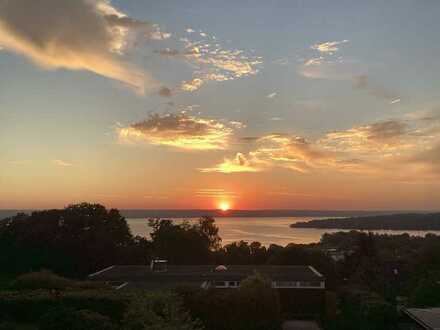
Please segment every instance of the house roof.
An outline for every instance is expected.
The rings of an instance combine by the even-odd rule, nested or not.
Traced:
[[[324,277],[311,266],[286,266],[266,265],[262,266],[244,265],[234,265],[226,266],[227,269],[222,271],[215,271],[216,265],[168,265],[166,272],[155,272],[151,271],[150,267],[145,265],[115,265],[93,274],[89,275],[89,279],[104,281],[146,282],[169,283],[184,282],[189,284],[212,280],[241,280],[255,273],[259,273],[275,281],[323,281]]]
[[[440,308],[429,308],[425,309],[413,308],[405,309],[406,314],[413,319],[413,320],[426,329],[431,330],[440,330]]]

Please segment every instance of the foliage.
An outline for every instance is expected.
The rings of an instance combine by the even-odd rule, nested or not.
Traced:
[[[373,216],[361,217],[343,218],[329,219],[313,220],[305,222],[298,222],[291,225],[291,227],[300,228],[328,228],[345,229],[368,230],[440,230],[440,213],[433,213],[431,214],[397,214]]]
[[[44,270],[39,272],[34,272],[21,275],[13,282],[11,288],[20,290],[53,289],[61,290],[62,289],[66,289],[75,285],[75,282],[73,281],[57,275],[50,271]]]
[[[13,291],[0,293],[0,318],[5,317],[18,322],[37,322],[41,316],[45,314],[48,310],[62,306],[67,308],[71,308],[76,310],[85,309],[101,314],[115,320],[121,320],[126,310],[130,297],[123,294],[112,291],[101,291],[97,290],[89,291],[85,290],[75,291],[68,291],[61,293],[56,293],[44,290],[33,290],[31,291]]]
[[[213,262],[213,251],[219,248],[221,239],[218,235],[218,228],[215,224],[213,219],[209,217],[204,217],[194,224],[187,222],[176,224],[170,220],[152,219],[149,220],[149,225],[152,229],[151,237],[154,256],[167,259],[171,264],[204,264]]]
[[[440,307],[440,272],[434,272],[419,280],[417,285],[411,294],[409,302],[412,307],[424,308],[429,307]]]
[[[84,289],[88,290],[95,289],[101,289],[110,288],[104,283],[88,281],[78,281],[59,276],[51,271],[46,270],[42,270],[42,271],[23,274],[17,277],[11,284],[10,289],[19,290],[36,290],[40,289],[51,290]]]
[[[326,325],[327,323],[326,329],[343,330],[388,330],[397,329],[397,315],[395,307],[376,294],[366,291],[360,291],[352,287],[350,288],[346,288],[346,291],[341,295],[342,301],[340,305],[341,312],[337,318],[332,320],[327,320]]]
[[[2,252],[0,259],[0,263],[8,265],[7,271],[11,273],[19,273],[46,268],[70,276],[82,276],[117,262],[117,258],[121,251],[133,242],[127,223],[116,209],[106,210],[103,205],[83,203],[69,206],[62,210],[50,210],[34,212],[30,215],[20,214],[0,221],[0,248]]]
[[[271,282],[257,273],[242,282],[243,284],[239,289],[233,289],[217,290],[213,289],[207,290],[181,289],[178,294],[183,297],[185,307],[190,311],[192,316],[201,320],[206,329],[215,330],[262,330],[279,329],[280,323],[280,307],[279,298],[277,292],[271,289]]]
[[[183,308],[180,300],[176,295],[165,293],[150,293],[148,294],[140,295],[131,301],[122,323],[124,330],[140,330],[144,329],[153,330],[199,330],[201,328],[198,322],[191,319],[189,315]]]
[[[62,307],[58,307],[48,311],[39,321],[39,328],[42,330],[57,330],[61,329],[76,330],[111,330],[116,329],[109,318],[93,311],[85,310],[76,310]]]

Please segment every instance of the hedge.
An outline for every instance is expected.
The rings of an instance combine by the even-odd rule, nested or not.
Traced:
[[[81,310],[86,309],[108,317],[113,321],[119,321],[122,319],[130,300],[130,296],[119,292],[91,290],[77,291],[58,293],[42,290],[36,290],[32,291],[10,291],[0,292],[0,319],[5,318],[21,322],[36,322],[49,310],[55,308],[71,308],[77,310]]]

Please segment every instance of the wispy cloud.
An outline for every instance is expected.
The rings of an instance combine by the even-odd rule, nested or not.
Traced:
[[[311,46],[311,49],[319,51],[321,53],[329,53],[331,54],[338,51],[339,50],[339,46],[342,44],[349,42],[349,40],[344,40],[340,41],[330,41],[321,43],[317,43]]]
[[[146,120],[132,124],[127,127],[118,127],[117,132],[121,143],[128,143],[145,142],[154,145],[161,145],[170,146],[182,149],[193,150],[209,150],[222,149],[226,148],[229,144],[233,131],[236,127],[235,122],[229,123],[224,123],[216,120],[192,116],[184,113],[178,114],[164,114],[166,115],[154,114],[150,115]]]
[[[256,141],[257,145],[256,149],[246,154],[241,153],[237,153],[233,159],[225,158],[223,162],[211,168],[201,170],[204,172],[220,172],[224,173],[245,172],[257,172],[269,169],[275,167],[280,167],[289,169],[300,172],[306,172],[312,167],[325,160],[328,157],[303,138],[297,136],[282,134],[271,134],[260,138]]]
[[[198,169],[202,172],[208,173],[211,172],[225,173],[227,174],[232,173],[255,172],[261,172],[264,168],[259,166],[258,160],[254,158],[252,154],[246,155],[241,153],[237,153],[234,158],[225,158],[223,162],[213,167],[209,168],[204,168]]]
[[[397,93],[380,85],[381,84],[373,83],[371,82],[368,75],[365,74],[353,77],[354,87],[360,90],[366,90],[369,94],[374,96],[378,98],[387,100],[391,104],[400,103],[401,99]]]
[[[215,81],[220,82],[234,80],[240,78],[257,74],[262,64],[262,58],[242,50],[224,48],[219,42],[215,36],[212,36],[205,32],[196,33],[196,31],[191,29],[186,29],[187,35],[179,40],[182,45],[182,49],[167,48],[154,51],[159,55],[168,58],[174,58],[179,59],[189,64],[195,70],[192,78],[181,83],[181,90],[188,92],[192,92],[198,90],[206,81]]]
[[[181,86],[181,88],[183,91],[192,92],[197,90],[204,84],[204,80],[203,80],[199,78],[195,78],[189,81],[184,81]]]
[[[390,178],[398,176],[422,175],[427,173],[440,175],[440,157],[437,156],[440,144],[440,117],[428,114],[416,119],[393,119],[356,126],[343,130],[330,132],[321,137],[310,141],[300,136],[285,134],[271,134],[260,137],[252,137],[243,141],[253,143],[251,151],[237,153],[235,157],[225,159],[220,163],[210,168],[201,169],[202,172],[214,172],[227,173],[267,171],[276,168],[282,168],[301,173],[320,171],[353,172],[366,175],[375,174]]]
[[[148,22],[138,21],[125,15],[105,0],[85,0],[69,1],[47,0],[34,1],[22,0],[0,0],[0,44],[6,49],[25,56],[43,68],[52,69],[87,70],[102,76],[120,81],[134,88],[141,93],[156,86],[156,81],[150,74],[125,61],[122,55],[130,46],[135,34],[139,34],[144,38],[151,38],[158,31],[156,27]]]
[[[195,195],[198,197],[207,198],[238,198],[238,194],[235,192],[227,190],[220,188],[205,188],[195,191]]]
[[[54,159],[53,161],[52,159],[52,164],[56,166],[65,167],[69,167],[73,166],[73,164],[60,159]]]

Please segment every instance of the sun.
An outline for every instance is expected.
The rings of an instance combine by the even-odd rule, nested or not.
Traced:
[[[230,208],[230,203],[225,201],[221,201],[223,202],[220,202],[218,206],[221,211],[225,211],[224,212],[229,210]]]

